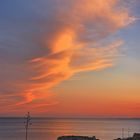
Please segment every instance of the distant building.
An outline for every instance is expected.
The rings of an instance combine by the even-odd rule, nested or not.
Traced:
[[[96,140],[100,140],[95,138],[97,137],[94,136],[92,137],[84,136],[60,136],[62,137],[58,137],[57,140]]]

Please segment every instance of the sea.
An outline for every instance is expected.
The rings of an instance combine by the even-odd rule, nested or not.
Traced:
[[[101,140],[111,140],[121,137],[119,138],[129,137],[133,135],[133,133],[140,133],[140,119],[120,119],[113,118],[115,119],[103,118],[105,119],[97,118],[47,118],[31,118],[30,123],[28,131],[28,140],[58,140],[56,139],[60,136],[74,135],[79,136],[97,136],[95,137]],[[0,140],[25,140],[25,119],[23,118],[0,118]]]

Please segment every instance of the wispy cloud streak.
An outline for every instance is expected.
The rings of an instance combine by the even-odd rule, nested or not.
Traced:
[[[34,106],[39,107],[35,112],[40,110],[40,107],[44,108],[50,104],[51,105],[57,103],[52,101],[48,101],[50,95],[49,93],[51,89],[56,85],[63,81],[68,79],[75,74],[81,72],[98,70],[110,67],[113,65],[113,61],[118,55],[119,47],[123,44],[123,40],[113,37],[114,34],[121,29],[127,26],[134,21],[134,18],[129,15],[129,10],[125,7],[121,6],[121,1],[117,0],[54,0],[53,2],[49,1],[49,5],[45,5],[48,10],[44,10],[39,9],[39,14],[42,13],[42,18],[37,20],[41,22],[36,22],[36,20],[32,20],[36,23],[33,23],[35,31],[35,37],[38,40],[33,40],[27,41],[26,46],[30,46],[30,42],[34,41],[37,45],[36,47],[24,48],[30,51],[29,55],[26,51],[27,56],[24,54],[24,64],[19,66],[18,70],[23,69],[20,71],[28,73],[25,77],[20,76],[20,82],[18,83],[17,79],[12,78],[9,85],[13,88],[16,84],[18,91],[11,91],[17,96],[11,103],[11,108],[12,108],[20,112],[19,107],[23,107],[25,110],[34,108]],[[10,101],[10,97],[4,96],[7,100],[6,102]],[[7,78],[5,86],[7,84],[8,78]],[[44,6],[45,2],[41,2]],[[0,96],[3,98],[3,95]],[[5,101],[2,103],[5,104]],[[8,94],[9,96],[10,90]]]

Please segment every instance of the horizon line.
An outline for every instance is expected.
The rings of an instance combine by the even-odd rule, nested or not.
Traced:
[[[133,119],[140,119],[140,117],[63,117],[65,116],[61,117],[57,117],[51,116],[52,117],[46,116],[34,116],[32,117],[31,115],[31,118],[36,119],[130,119],[128,120]],[[14,118],[12,119],[17,118],[23,118],[26,116],[0,116],[0,119],[6,118],[4,119],[12,118],[10,119]]]

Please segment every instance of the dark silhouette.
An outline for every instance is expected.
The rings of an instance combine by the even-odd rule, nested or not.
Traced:
[[[84,136],[60,136],[62,137],[58,137],[57,140],[96,140],[100,140],[95,138],[97,137],[94,136],[92,137]]]
[[[134,132],[133,137],[123,138],[118,138],[114,140],[140,140],[140,133],[135,133]]]
[[[25,140],[29,139],[28,138],[28,129],[30,124],[31,126],[30,119],[31,121],[30,112],[28,112],[25,119],[26,119],[25,122],[25,137],[26,139]]]

